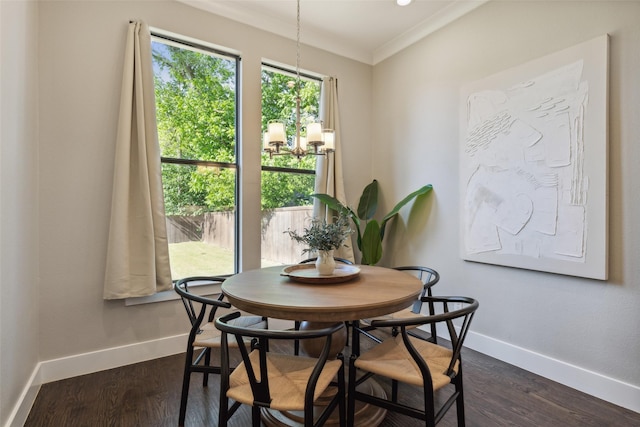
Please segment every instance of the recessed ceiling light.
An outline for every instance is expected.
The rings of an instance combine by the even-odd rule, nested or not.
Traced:
[[[411,0],[396,0],[396,4],[400,6],[405,6],[411,3],[413,1]]]

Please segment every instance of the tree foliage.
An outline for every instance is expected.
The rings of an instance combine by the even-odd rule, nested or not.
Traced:
[[[162,156],[170,158],[208,161],[234,164],[236,160],[236,61],[232,59],[153,42],[153,54],[158,131]],[[171,215],[195,214],[208,211],[232,210],[235,206],[236,169],[203,165],[190,165],[163,163],[163,181],[166,214]],[[289,83],[295,77],[263,69],[262,78],[262,126],[265,131],[269,120],[286,119],[288,137],[295,135],[295,88],[290,88]],[[294,206],[310,203],[310,195],[313,191],[314,176],[294,173],[262,172],[262,209],[270,209],[283,206]],[[319,95],[320,89],[317,81],[300,80],[302,126],[318,117]],[[262,153],[262,165],[288,168],[315,169],[315,156],[308,156],[299,161],[291,156],[270,156]]]
[[[291,82],[295,83],[295,77],[263,69],[262,74],[262,128],[265,132],[270,121],[286,119],[286,131],[289,143],[293,146],[296,133],[296,95],[295,86],[291,88]],[[311,175],[276,172],[262,172],[262,209],[270,209],[286,206],[294,206],[307,205],[311,203],[310,195],[313,191],[315,177]],[[320,89],[318,81],[300,80],[301,116],[302,127],[316,120],[319,114],[319,103]],[[315,170],[316,156],[307,156],[299,160],[292,156],[272,156],[262,153],[262,165],[298,169]]]

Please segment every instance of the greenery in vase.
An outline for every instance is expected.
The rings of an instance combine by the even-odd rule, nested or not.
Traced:
[[[330,223],[322,219],[314,218],[308,228],[304,228],[303,233],[300,234],[293,230],[286,231],[292,239],[299,243],[305,244],[307,248],[303,250],[303,254],[309,252],[327,251],[337,249],[344,245],[346,240],[352,232],[349,226],[349,218],[345,215],[339,215],[334,222]]]

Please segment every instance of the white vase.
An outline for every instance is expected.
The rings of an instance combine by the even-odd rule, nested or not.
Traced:
[[[318,251],[318,256],[315,264],[319,275],[324,276],[328,276],[333,274],[335,267],[335,261],[333,255],[333,250],[326,251]]]

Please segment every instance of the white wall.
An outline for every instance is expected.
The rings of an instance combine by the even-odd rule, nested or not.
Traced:
[[[242,143],[246,158],[241,168],[246,188],[242,198],[247,216],[242,230],[246,249],[242,260],[245,268],[259,266],[260,217],[259,213],[260,101],[260,61],[264,58],[295,65],[295,42],[245,26],[175,2],[155,1],[129,2],[107,2],[49,1],[40,3],[40,101],[41,121],[40,156],[41,213],[40,218],[41,276],[40,359],[44,361],[174,336],[186,332],[187,320],[181,305],[178,301],[125,307],[123,301],[102,301],[102,291],[113,172],[114,148],[124,47],[129,19],[144,19],[150,26],[240,51],[242,59]],[[315,72],[337,76],[340,83],[345,163],[362,162],[361,174],[348,174],[348,191],[357,191],[369,178],[370,157],[361,146],[370,142],[371,67],[321,51],[304,47],[301,52],[301,67]]]
[[[429,215],[411,217],[406,209],[395,229],[403,244],[385,252],[385,264],[428,264],[443,273],[439,290],[477,297],[482,305],[472,328],[476,334],[621,381],[640,387],[638,326],[640,295],[637,231],[640,196],[629,179],[637,168],[640,124],[637,119],[640,33],[637,23],[640,3],[635,2],[492,2],[373,68],[311,48],[302,49],[302,68],[339,77],[346,178],[347,196],[356,202],[362,188],[374,177],[381,181],[383,210],[423,184],[434,183],[435,192],[419,204]],[[295,64],[294,42],[172,2],[154,1],[128,2],[0,2],[0,8],[2,27],[2,137],[0,148],[0,281],[2,299],[0,303],[0,423],[4,423],[38,361],[47,362],[67,357],[91,361],[104,350],[114,349],[123,361],[136,343],[161,341],[185,333],[186,319],[177,301],[126,307],[122,302],[101,300],[113,164],[114,142],[124,43],[129,19],[144,19],[149,25],[235,49],[243,56],[243,149],[253,151],[242,168],[247,189],[242,199],[248,212],[243,240],[250,243],[258,232],[259,67],[262,58]],[[602,282],[465,262],[458,257],[458,96],[460,85],[608,32],[611,36],[611,191],[610,281]],[[257,266],[260,258],[254,249],[248,249],[242,261],[245,268]],[[406,238],[405,226],[414,237]],[[20,332],[11,326],[21,323]],[[38,57],[28,55],[37,49]]]
[[[552,362],[577,374],[583,372],[594,378],[605,377],[609,383],[632,391],[636,411],[640,409],[640,328],[640,275],[638,225],[640,198],[634,181],[640,157],[638,107],[640,103],[640,24],[640,2],[524,2],[491,2],[374,67],[374,176],[380,180],[387,208],[424,183],[434,184],[434,193],[424,205],[428,213],[422,219],[403,211],[403,220],[396,229],[397,236],[406,238],[394,251],[387,250],[385,260],[389,265],[426,264],[438,270],[443,277],[436,290],[440,294],[462,294],[476,297],[481,303],[472,328],[485,351],[497,353],[505,349],[538,360],[533,365]],[[460,89],[464,84],[605,34],[610,33],[610,237],[609,280],[605,282],[462,261],[459,255],[459,115]]]
[[[0,60],[1,92],[0,123],[0,425],[4,425],[9,418],[14,416],[13,409],[23,393],[32,394],[36,391],[24,388],[35,371],[38,360],[38,261],[37,238],[38,231],[37,212],[37,135],[38,131],[37,90],[37,25],[38,21],[37,6],[34,2],[2,1],[0,5]]]

